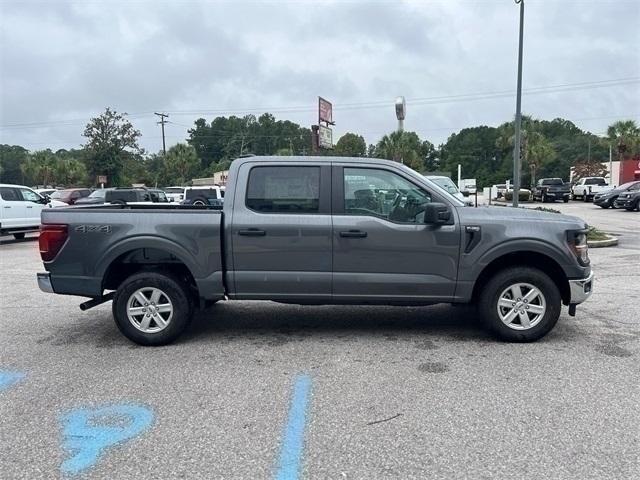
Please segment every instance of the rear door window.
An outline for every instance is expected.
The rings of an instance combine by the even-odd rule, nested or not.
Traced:
[[[308,214],[319,213],[320,195],[320,166],[266,166],[264,167],[253,167],[250,172],[246,198],[246,205],[249,209],[263,213],[299,213]]]
[[[22,197],[20,196],[18,191],[16,189],[7,187],[0,187],[0,196],[3,200],[8,201],[23,201]]]

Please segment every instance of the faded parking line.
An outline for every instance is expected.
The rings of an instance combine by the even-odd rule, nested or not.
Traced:
[[[277,480],[297,480],[299,477],[302,459],[304,444],[304,434],[306,423],[306,416],[309,400],[311,388],[311,378],[307,375],[303,374],[298,376],[295,383],[286,426],[284,432],[284,437],[282,442],[277,472],[275,478]]]

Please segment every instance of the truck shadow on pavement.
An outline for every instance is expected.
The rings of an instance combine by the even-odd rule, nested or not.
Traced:
[[[492,341],[491,337],[483,330],[472,309],[467,307],[454,307],[444,304],[425,307],[351,306],[305,306],[278,304],[274,302],[218,303],[195,316],[191,326],[179,341],[185,343],[243,337],[256,337],[273,346],[286,343],[297,337],[327,336],[341,339],[372,335],[379,336],[389,341],[396,341],[402,334],[426,334],[458,341]]]

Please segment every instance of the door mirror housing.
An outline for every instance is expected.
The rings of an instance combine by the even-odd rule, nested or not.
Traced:
[[[440,203],[427,203],[425,206],[424,223],[434,225],[447,223],[451,217],[451,213],[447,205]]]

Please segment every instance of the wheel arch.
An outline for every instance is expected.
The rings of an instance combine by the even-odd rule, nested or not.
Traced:
[[[556,285],[559,290],[563,303],[567,305],[570,299],[570,288],[568,279],[561,265],[552,257],[544,253],[536,251],[515,251],[500,255],[489,262],[483,269],[478,276],[474,284],[472,295],[473,302],[477,300],[482,288],[488,281],[493,276],[498,272],[507,268],[521,266],[526,266],[540,270],[547,274]]]
[[[145,270],[171,273],[184,281],[198,292],[198,285],[196,279],[199,275],[199,270],[187,253],[178,245],[167,240],[151,237],[138,237],[132,240],[118,244],[109,250],[102,258],[98,264],[97,273],[102,279],[102,290],[116,290],[124,279],[140,271]]]

